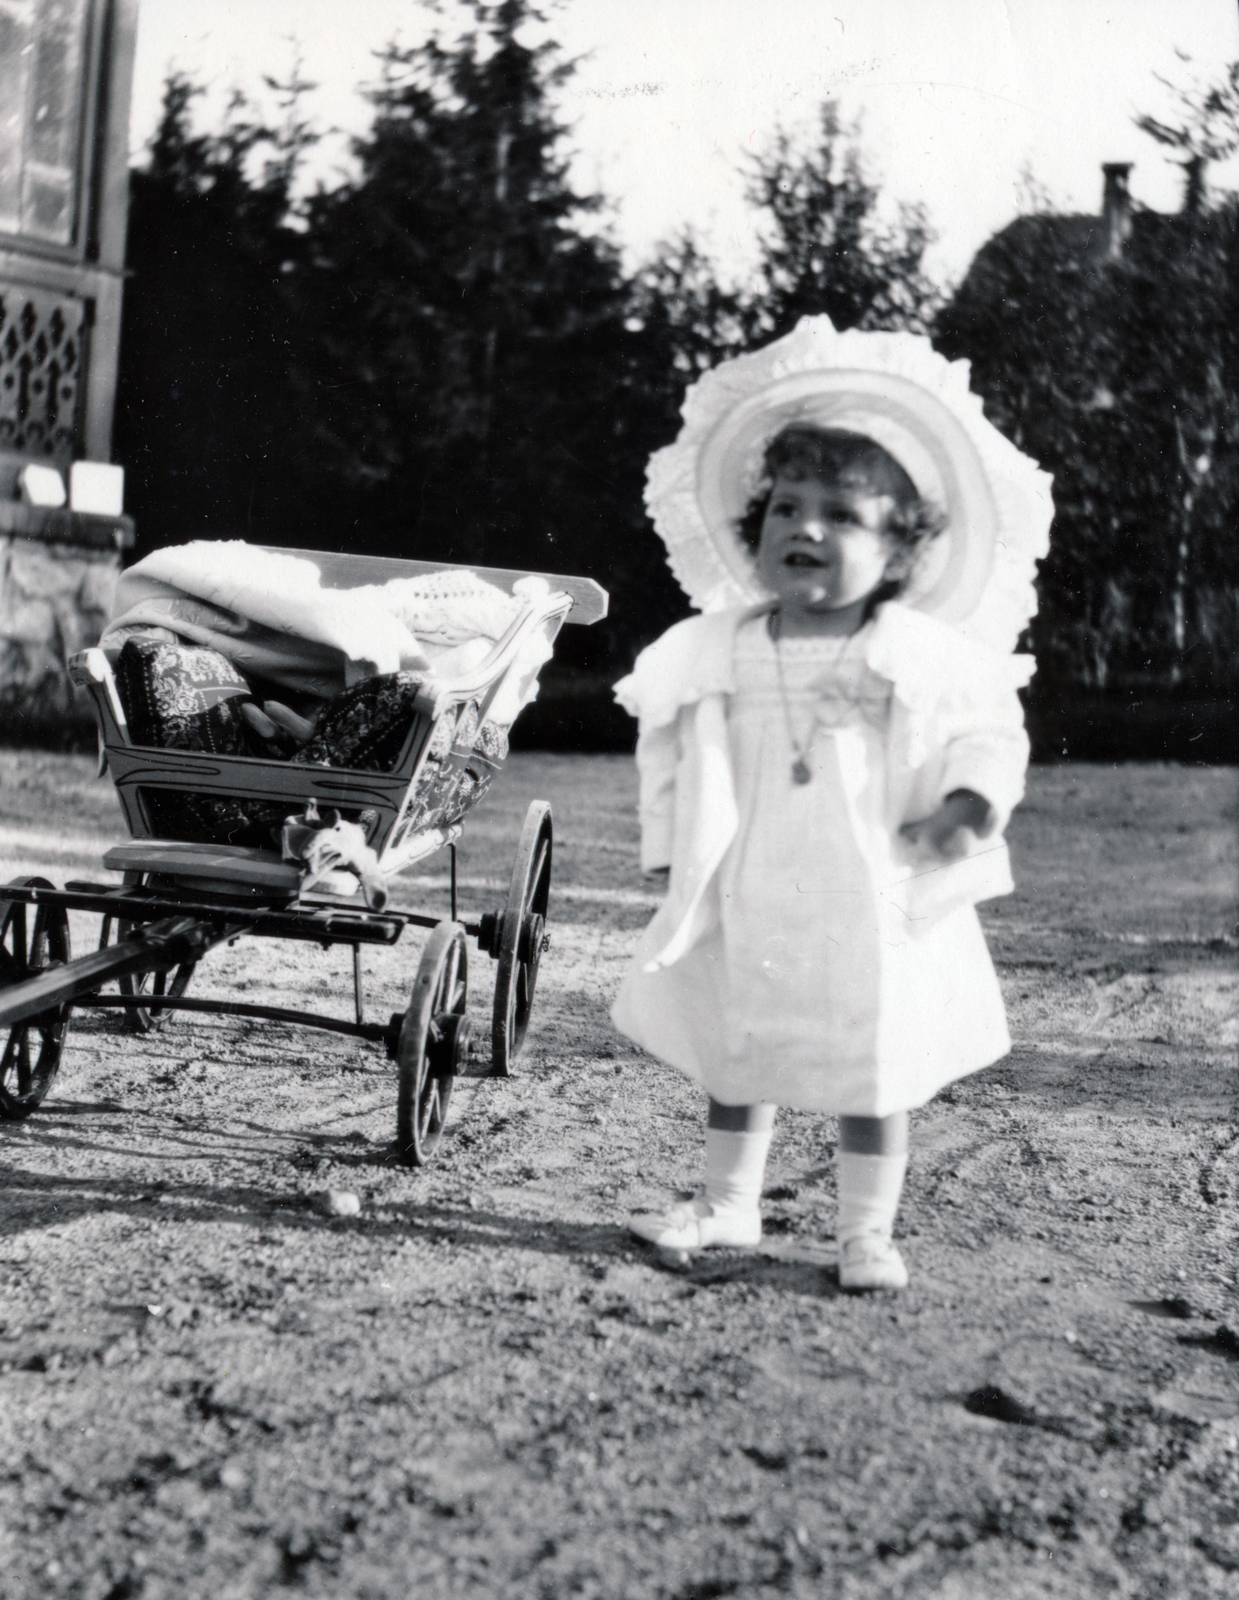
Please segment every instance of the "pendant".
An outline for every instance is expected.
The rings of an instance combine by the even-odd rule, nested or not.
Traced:
[[[804,785],[810,783],[812,776],[812,770],[803,756],[798,756],[792,764],[791,769],[793,780],[797,785]]]

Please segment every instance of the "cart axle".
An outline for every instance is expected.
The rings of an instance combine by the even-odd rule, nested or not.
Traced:
[[[134,995],[100,995],[80,1003],[82,1009],[105,1008],[144,1008],[161,1012],[178,1010],[281,1022],[330,1031],[384,1045],[389,1055],[393,1056],[403,1014],[394,1014],[387,1024],[348,1021],[299,1010],[249,1003],[186,997],[167,997],[138,994]]]
[[[345,898],[325,895],[301,900],[285,878],[251,883],[257,851],[211,849],[211,877],[196,883],[194,873],[124,865],[124,883],[69,882],[61,891],[42,878],[22,878],[0,888],[0,1030],[8,1030],[0,1061],[0,1122],[23,1119],[39,1108],[56,1077],[74,1009],[117,1010],[143,1033],[161,1028],[175,1011],[313,1028],[383,1047],[397,1074],[397,1145],[401,1159],[420,1167],[431,1157],[443,1133],[454,1079],[476,1071],[473,1026],[467,1014],[468,940],[497,963],[491,1025],[490,1074],[506,1078],[525,1039],[541,957],[548,944],[545,929],[551,873],[552,823],[549,803],[535,800],[528,806],[503,907],[467,923],[459,915],[455,850],[450,881],[452,918],[388,907],[377,913]],[[275,1005],[184,995],[196,965],[209,950],[244,935],[351,947],[355,1014],[352,1019]],[[431,929],[419,962],[409,1008],[383,1022],[365,1020],[361,950],[364,945],[394,945],[408,926]],[[102,919],[97,949],[72,959],[69,912],[93,912]],[[230,893],[229,864],[247,867],[234,881],[251,886],[245,897]],[[173,847],[195,865],[194,845]],[[99,992],[114,982],[120,993]],[[172,846],[157,860],[171,859]]]

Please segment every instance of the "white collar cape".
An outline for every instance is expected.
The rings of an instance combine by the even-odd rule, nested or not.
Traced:
[[[894,697],[913,713],[924,710],[936,695],[963,675],[980,674],[983,681],[1007,683],[1013,690],[1027,684],[1036,668],[1033,656],[1004,654],[961,636],[956,629],[894,600],[881,605],[867,629],[864,663],[891,684]],[[694,616],[675,625],[637,657],[633,672],[615,685],[615,700],[647,730],[672,724],[682,708],[710,695],[734,693],[735,631],[745,621],[770,609],[765,602]]]

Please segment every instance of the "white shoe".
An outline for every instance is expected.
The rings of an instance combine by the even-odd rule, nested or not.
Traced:
[[[889,1238],[879,1234],[864,1234],[840,1244],[838,1270],[840,1287],[848,1291],[861,1291],[881,1289],[897,1290],[906,1287],[908,1280],[907,1270],[899,1252]]]
[[[637,1214],[629,1218],[629,1230],[639,1238],[660,1248],[676,1250],[696,1250],[714,1247],[754,1248],[761,1240],[761,1218],[759,1210],[716,1209],[702,1195],[691,1201],[674,1204],[662,1212]]]

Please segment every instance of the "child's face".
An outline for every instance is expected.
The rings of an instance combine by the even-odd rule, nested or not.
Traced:
[[[835,612],[861,603],[880,585],[899,544],[887,530],[887,520],[896,502],[863,469],[852,467],[829,479],[776,477],[762,526],[757,561],[760,576],[788,612],[811,613]]]

